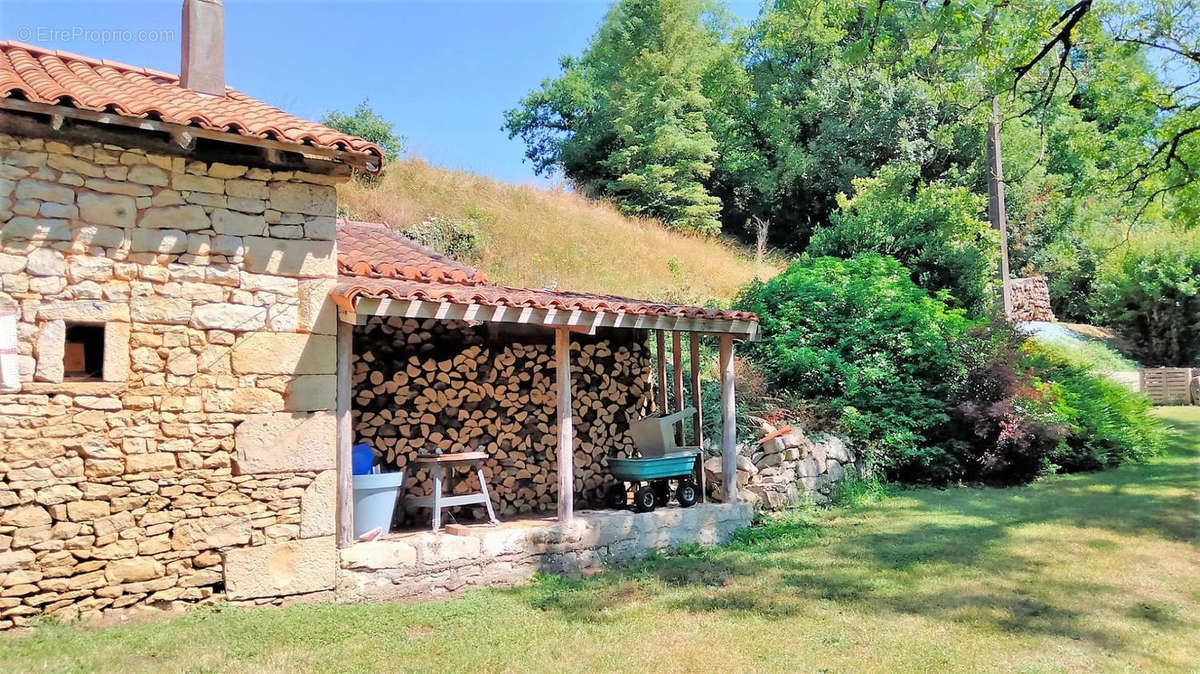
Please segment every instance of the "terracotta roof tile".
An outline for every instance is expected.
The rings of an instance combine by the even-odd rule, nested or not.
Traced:
[[[384,224],[340,220],[338,230],[338,265],[341,276],[333,291],[334,299],[347,308],[353,307],[359,298],[411,300],[519,308],[534,308],[713,319],[756,321],[754,313],[678,305],[606,295],[553,290],[535,290],[488,284],[482,273],[413,243]]]
[[[33,102],[74,107],[79,109],[109,112],[132,118],[146,118],[234,134],[370,155],[382,159],[383,151],[378,145],[319,124],[298,118],[228,87],[225,96],[206,95],[181,87],[176,76],[158,71],[41,48],[11,41],[0,41],[0,98],[19,97]]]
[[[394,278],[414,281],[447,283],[471,286],[486,284],[486,276],[480,271],[443,256],[404,237],[387,225],[339,219],[337,238],[339,271],[343,274],[363,277]]]

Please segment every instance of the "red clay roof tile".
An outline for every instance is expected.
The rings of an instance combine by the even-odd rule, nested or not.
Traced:
[[[68,106],[86,110],[110,112],[127,117],[156,119],[164,122],[199,127],[215,131],[369,155],[382,159],[384,151],[374,143],[292,115],[228,87],[225,96],[206,95],[181,87],[175,75],[104,60],[97,60],[66,52],[45,49],[11,41],[0,41],[0,98],[19,97],[37,103]]]

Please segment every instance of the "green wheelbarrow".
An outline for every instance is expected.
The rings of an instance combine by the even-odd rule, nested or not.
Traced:
[[[615,508],[626,508],[629,491],[633,490],[633,509],[637,512],[648,512],[667,502],[671,494],[670,480],[676,480],[675,498],[681,507],[693,506],[699,499],[700,489],[693,476],[696,462],[700,453],[699,449],[686,449],[656,457],[636,458],[626,458],[612,457],[608,459],[610,473],[619,481],[608,489],[606,497],[609,506]],[[626,483],[632,485],[628,489]]]

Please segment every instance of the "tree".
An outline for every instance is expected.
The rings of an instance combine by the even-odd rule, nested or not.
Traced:
[[[405,150],[406,138],[395,133],[393,124],[377,114],[370,106],[368,100],[363,100],[350,115],[336,110],[330,110],[323,116],[321,123],[344,133],[356,136],[375,143],[383,148],[385,161],[392,161]]]
[[[853,180],[853,197],[839,196],[839,210],[832,214],[829,226],[818,229],[807,250],[810,254],[850,258],[860,253],[873,252],[893,257],[909,269],[913,281],[932,293],[949,291],[951,304],[976,315],[985,314],[995,294],[991,281],[996,267],[997,233],[981,218],[983,199],[963,187],[939,181],[928,183],[920,180],[918,168],[910,164],[889,164],[872,177]]]
[[[708,192],[705,182],[712,173],[716,142],[709,128],[709,116],[715,112],[704,90],[710,73],[732,63],[732,54],[723,41],[723,13],[709,0],[622,0],[613,6],[582,56],[561,60],[562,73],[523,98],[519,105],[505,114],[505,127],[511,137],[521,137],[527,145],[526,155],[539,173],[557,169],[588,192],[610,197],[626,212],[660,218],[674,227],[710,233],[717,231],[720,201]]]

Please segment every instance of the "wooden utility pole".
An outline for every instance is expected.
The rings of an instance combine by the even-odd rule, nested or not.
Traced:
[[[987,140],[988,188],[989,199],[988,206],[990,224],[1000,232],[1000,253],[999,274],[1001,279],[1003,303],[1006,316],[1012,317],[1012,303],[1010,289],[1010,275],[1008,255],[1008,239],[1001,141],[1001,120],[998,99],[993,97],[991,105],[991,119],[988,126]]]

